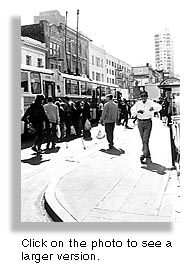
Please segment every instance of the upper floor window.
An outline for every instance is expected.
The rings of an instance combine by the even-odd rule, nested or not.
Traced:
[[[31,65],[31,56],[27,55],[26,56],[26,65]]]
[[[103,67],[103,59],[101,59],[101,67]]]
[[[96,66],[100,67],[100,58],[96,57]]]
[[[42,67],[43,65],[42,64],[42,60],[43,59],[39,58],[37,60],[37,65],[38,67]]]

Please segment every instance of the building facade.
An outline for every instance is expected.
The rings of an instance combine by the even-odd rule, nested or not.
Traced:
[[[132,73],[132,66],[121,60],[107,53],[106,54],[106,82],[111,84],[115,84],[119,86],[120,88],[121,97],[129,99],[128,98],[128,93],[130,85],[130,77]]]
[[[21,35],[21,64],[29,65],[38,67],[42,67],[46,68],[46,54],[48,50],[45,44],[41,42],[31,38],[27,37],[22,37]]]
[[[163,80],[163,76],[161,71],[160,74],[158,71],[153,69],[151,65],[148,62],[146,65],[142,66],[138,66],[132,67],[132,73],[131,77],[132,85],[130,89],[130,97],[131,99],[135,99],[139,98],[140,94],[141,93],[139,92],[144,90],[146,85],[148,84],[150,85],[154,84],[158,84]]]
[[[36,24],[40,22],[38,21],[44,20],[48,21],[51,24],[61,25],[59,24],[61,23],[65,24],[65,20],[66,20],[65,16],[62,16],[59,11],[55,10],[50,10],[52,11],[47,11],[41,12],[40,11],[39,16],[34,16],[34,24]]]
[[[21,26],[21,35],[29,37],[37,40],[41,42],[46,44],[48,51],[46,55],[46,67],[50,69],[57,69],[62,72],[71,74],[82,75],[89,75],[89,38],[78,32],[68,27],[64,24],[60,23],[60,25],[53,24],[49,24],[49,21],[43,20],[36,24],[27,25]]]
[[[91,42],[89,44],[89,76],[91,80],[96,81],[106,82],[106,52],[104,49],[97,46]]]
[[[170,76],[174,74],[174,63],[173,46],[173,42],[172,37],[168,29],[165,29],[165,31],[157,34],[155,34],[155,65],[157,70],[163,70],[169,72]]]

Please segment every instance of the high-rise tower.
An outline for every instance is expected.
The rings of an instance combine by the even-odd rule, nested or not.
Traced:
[[[155,65],[157,70],[163,70],[167,72],[171,75],[174,73],[174,63],[173,46],[173,42],[172,37],[168,29],[165,29],[165,31],[157,34],[155,34]]]
[[[55,23],[53,24],[59,25],[61,23],[65,24],[65,17],[61,15],[59,11],[55,10],[50,10],[52,11],[44,11],[39,13],[39,16],[34,16],[34,23],[39,23],[40,20],[46,20],[50,23]]]

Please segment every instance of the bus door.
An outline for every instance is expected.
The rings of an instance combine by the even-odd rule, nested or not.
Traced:
[[[43,91],[46,98],[48,98],[50,96],[55,99],[55,83],[50,81],[43,81]]]

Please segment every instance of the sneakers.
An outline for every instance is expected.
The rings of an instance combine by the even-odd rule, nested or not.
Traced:
[[[140,159],[141,164],[145,164],[147,162],[143,161],[145,160],[145,156],[143,155],[142,155],[141,154]]]
[[[152,163],[151,157],[146,157],[143,155],[140,156],[140,162],[141,162],[141,164],[148,164],[148,163]],[[146,159],[146,160],[145,159]],[[145,161],[144,161],[145,160]]]

